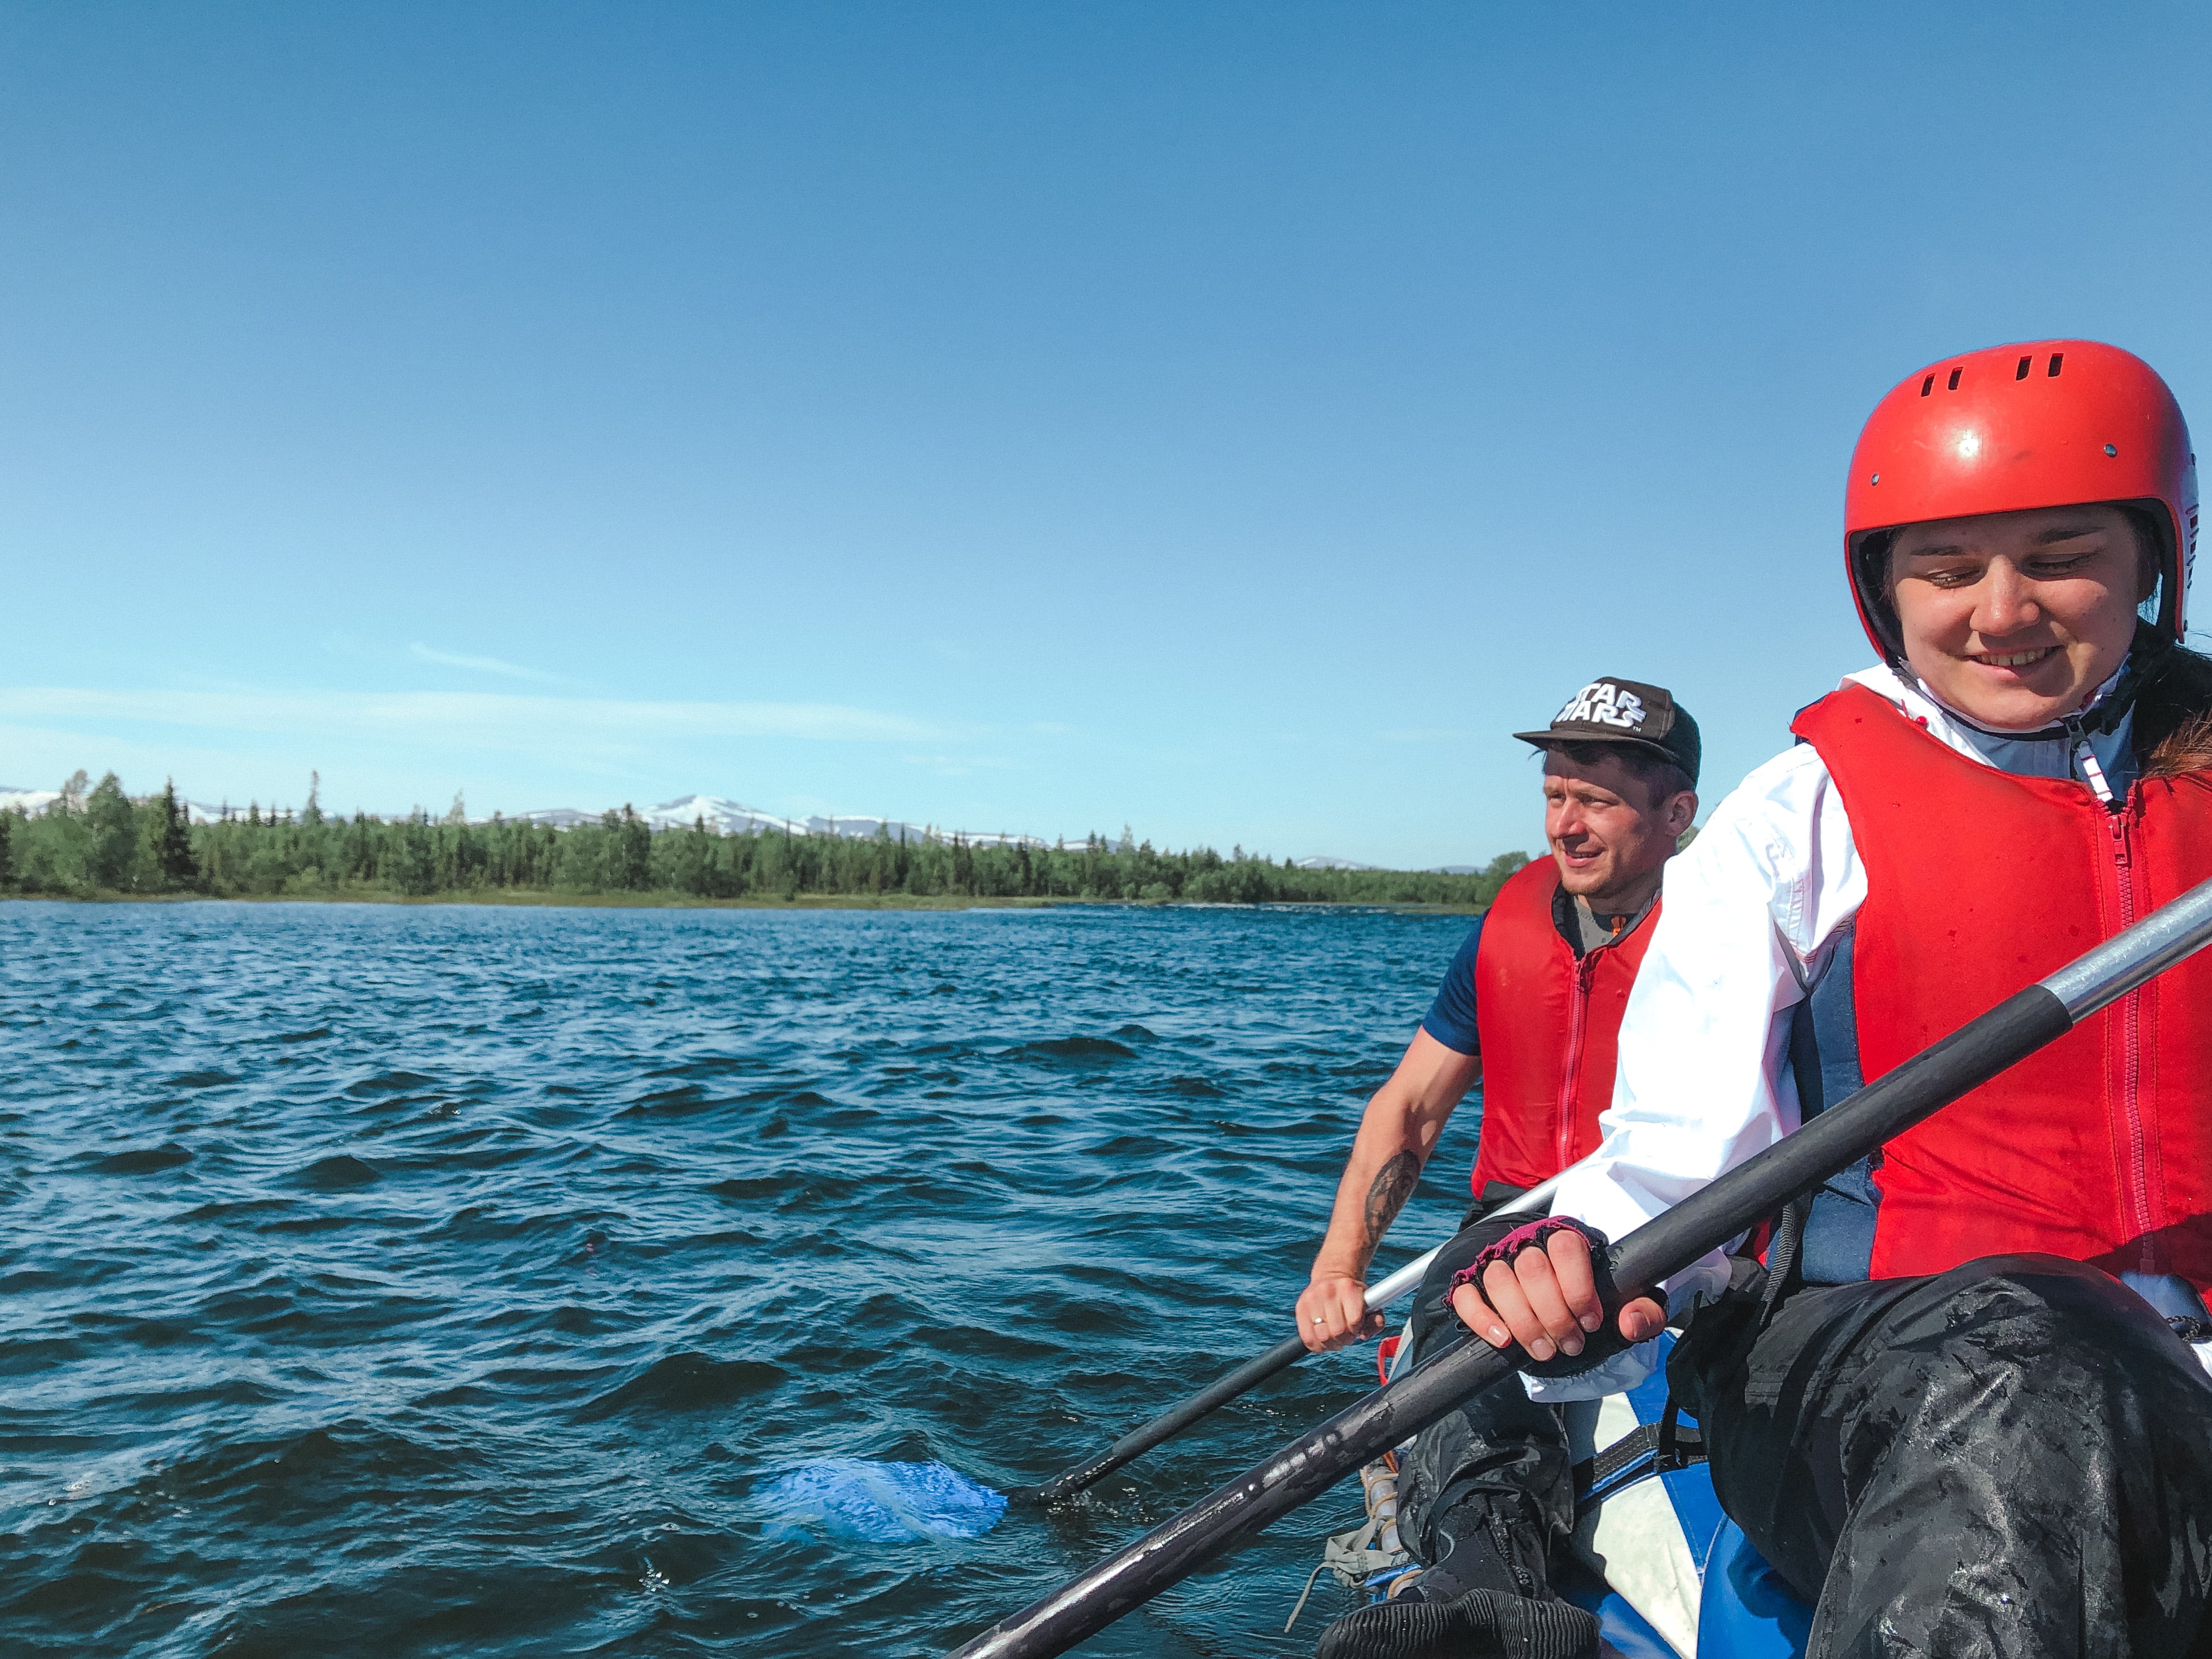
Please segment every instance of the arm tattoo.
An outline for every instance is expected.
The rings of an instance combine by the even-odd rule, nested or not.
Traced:
[[[1421,1167],[1421,1158],[1413,1151],[1401,1151],[1387,1161],[1372,1181],[1364,1205],[1365,1246],[1370,1251],[1376,1246],[1419,1183]]]

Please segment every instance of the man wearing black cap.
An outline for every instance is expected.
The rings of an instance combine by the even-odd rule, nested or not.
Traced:
[[[1382,1320],[1364,1311],[1364,1273],[1382,1235],[1408,1198],[1455,1106],[1480,1079],[1484,1116],[1472,1182],[1476,1204],[1429,1271],[1414,1304],[1411,1363],[1458,1328],[1443,1301],[1451,1277],[1509,1224],[1481,1224],[1484,1212],[1546,1180],[1595,1148],[1613,1082],[1615,1036],[1659,902],[1663,866],[1695,818],[1700,747],[1697,725],[1663,688],[1607,677],[1578,690],[1545,729],[1515,734],[1542,751],[1547,857],[1514,874],[1468,938],[1398,1068],[1367,1105],[1297,1318],[1307,1346],[1318,1352],[1376,1334]],[[1570,1452],[1558,1408],[1534,1404],[1517,1390],[1494,1390],[1424,1431],[1400,1475],[1400,1534],[1421,1568],[1393,1583],[1390,1604],[1340,1621],[1322,1638],[1321,1653],[1375,1658],[1420,1647],[1426,1608],[1482,1592],[1496,1609],[1499,1651],[1595,1644],[1595,1620],[1552,1598],[1547,1557],[1574,1525]]]

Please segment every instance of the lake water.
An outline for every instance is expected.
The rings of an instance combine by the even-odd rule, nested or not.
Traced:
[[[10,1655],[934,1655],[1036,1596],[1371,1386],[1371,1347],[1309,1362],[1056,1513],[1020,1510],[975,1540],[878,1545],[793,1531],[764,1493],[781,1474],[817,1457],[941,1461],[1000,1488],[1042,1480],[1285,1333],[1361,1103],[1394,1063],[1468,924],[1465,918],[1340,912],[1091,908],[921,914],[0,903],[0,1197],[6,1219],[0,1401],[0,1650]],[[1304,1654],[1344,1597],[1326,1577],[1292,1637],[1280,1630],[1323,1534],[1358,1520],[1353,1482],[1084,1649],[1097,1656]],[[1455,1221],[1475,1133],[1472,1109],[1455,1120],[1385,1260],[1431,1243]]]

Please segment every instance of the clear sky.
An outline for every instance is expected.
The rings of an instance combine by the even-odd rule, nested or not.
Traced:
[[[1785,742],[1789,714],[1868,659],[1840,576],[1840,485],[1856,424],[1887,386],[1929,359],[1998,341],[2085,333],[2140,351],[2212,422],[2210,9],[2201,6],[1257,5],[9,5],[0,34],[0,784],[50,787],[78,766],[204,799],[300,801],[312,768],[339,809],[640,805],[697,789],[797,816],[827,811],[1072,836],[1131,824],[1157,842],[1433,865],[1540,844],[1533,764],[1509,737],[1602,672],[1671,684],[1705,727],[1709,801]]]

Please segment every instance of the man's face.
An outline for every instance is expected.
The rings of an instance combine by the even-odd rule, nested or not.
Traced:
[[[1547,751],[1544,768],[1547,838],[1565,889],[1601,910],[1607,899],[1637,903],[1694,817],[1697,797],[1690,791],[1650,799],[1645,785],[1613,755],[1583,763],[1555,750]]]
[[[1917,524],[1899,532],[1890,553],[1891,590],[1909,665],[1946,704],[1978,723],[2001,730],[2033,730],[2073,712],[2124,662],[2136,625],[2136,605],[2145,596],[2144,566],[2132,527],[2120,510],[2105,505],[2027,511]]]

